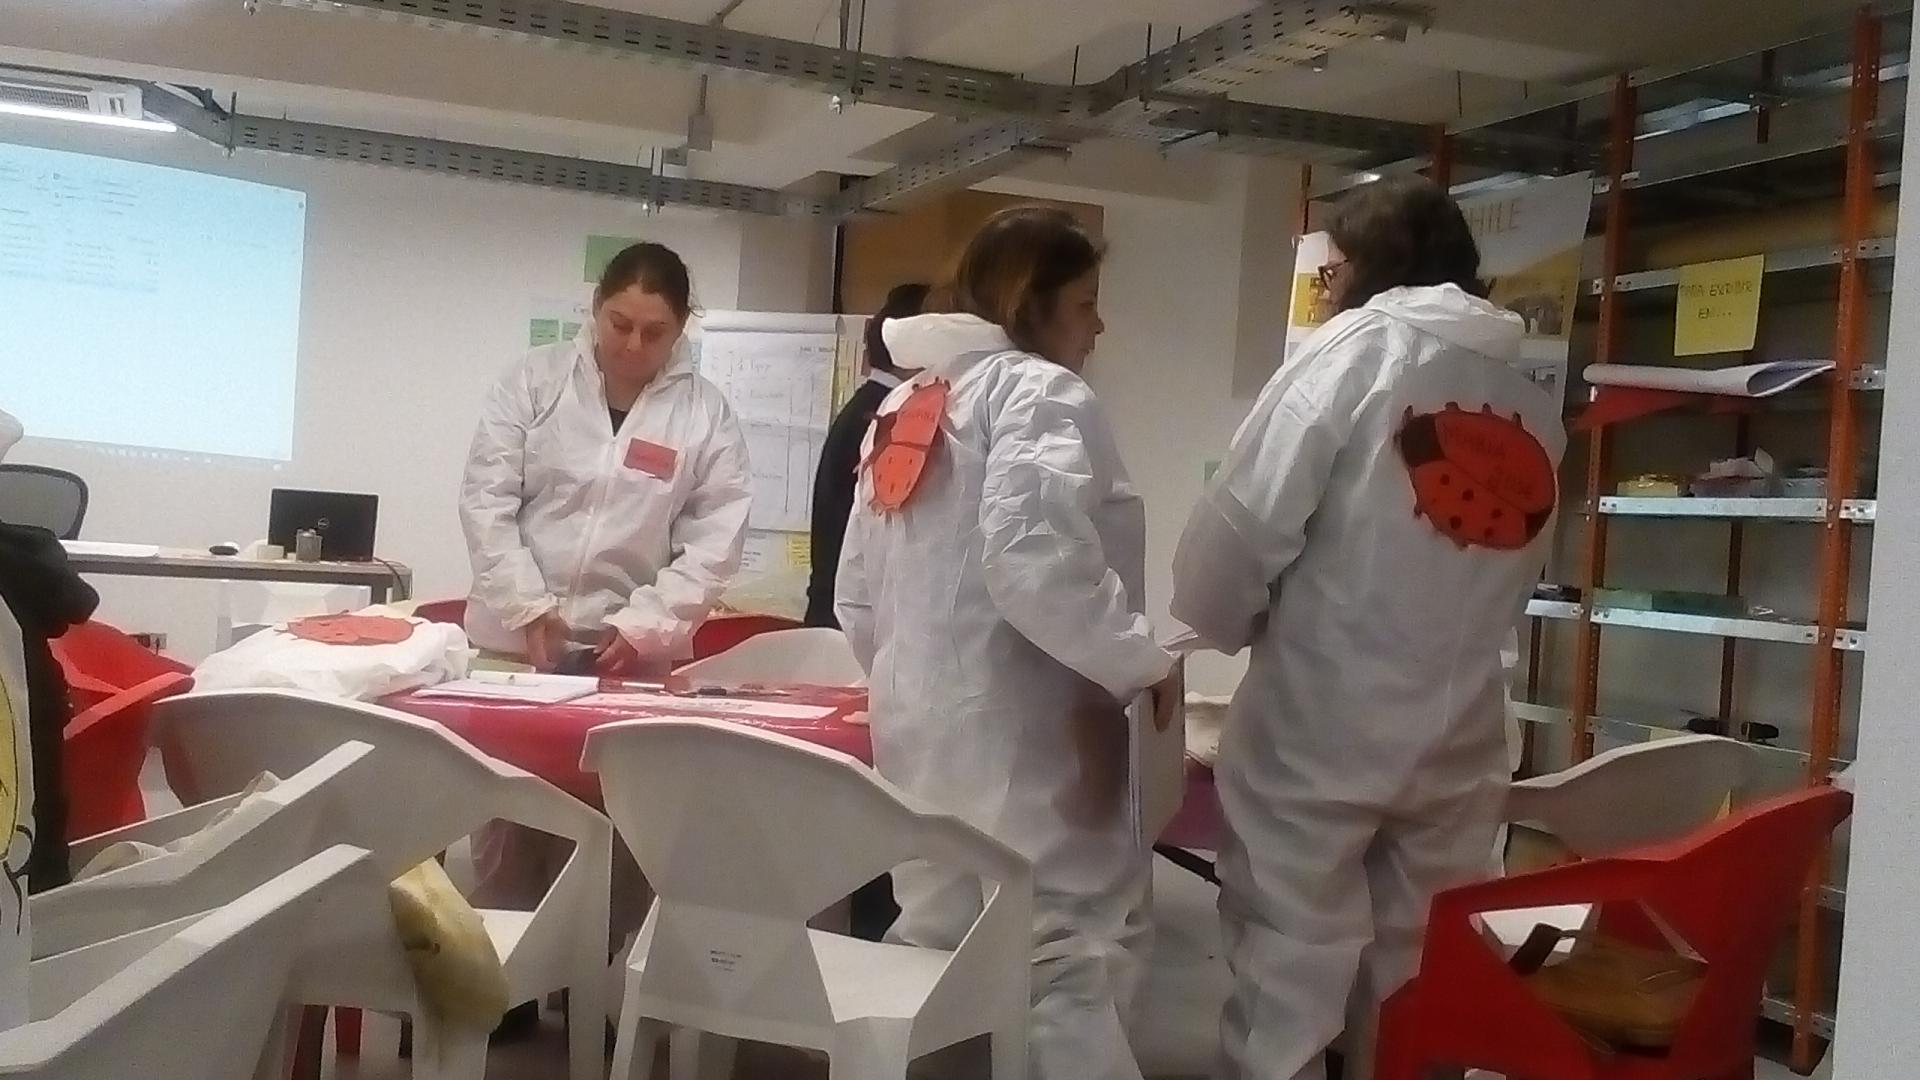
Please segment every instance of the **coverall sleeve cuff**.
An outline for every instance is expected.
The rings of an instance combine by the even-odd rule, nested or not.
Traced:
[[[557,600],[551,596],[547,596],[533,602],[515,605],[501,614],[501,625],[509,631],[519,631],[530,625],[546,614],[559,608]]]
[[[665,623],[638,615],[631,607],[607,617],[607,625],[615,630],[643,657],[663,657],[677,660],[682,652],[689,653],[693,627],[675,619]]]
[[[1135,697],[1164,680],[1171,672],[1176,662],[1176,656],[1157,645],[1149,637],[1144,639],[1137,662],[1130,665],[1131,674],[1115,682],[1102,684],[1104,690],[1122,705],[1130,703]]]

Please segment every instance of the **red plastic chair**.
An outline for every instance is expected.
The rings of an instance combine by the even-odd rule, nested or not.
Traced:
[[[192,689],[192,676],[168,672],[122,691],[81,683],[70,687],[75,702],[93,697],[93,703],[75,714],[64,729],[62,771],[69,804],[67,835],[70,842],[140,822],[147,816],[138,781],[147,755],[146,730],[147,709],[153,702]]]
[[[764,633],[801,627],[802,623],[782,617],[762,614],[730,614],[711,617],[695,631],[692,643],[694,660],[704,659],[726,651],[746,640]]]
[[[1449,890],[1434,899],[1419,974],[1383,1006],[1376,1080],[1425,1080],[1429,1070],[1443,1066],[1481,1068],[1534,1080],[1752,1080],[1754,1042],[1766,972],[1808,880],[1809,869],[1833,830],[1851,811],[1852,796],[1830,787],[1800,791],[1758,803],[1685,839],[1624,854]],[[1601,928],[1610,936],[1652,944],[1646,912],[1654,913],[1708,965],[1704,979],[1668,1050],[1659,1056],[1595,1051],[1571,1026],[1539,999],[1482,938],[1471,916],[1479,912],[1573,903],[1601,904]]]
[[[468,601],[463,598],[453,599],[422,602],[415,607],[414,612],[415,617],[429,622],[459,626],[463,626]]]
[[[146,648],[117,629],[97,621],[76,625],[50,646],[62,668],[75,714],[64,727],[62,773],[69,805],[67,836],[72,841],[139,822],[147,816],[138,782],[148,749],[146,736],[148,708],[154,701],[192,689],[191,668]]]

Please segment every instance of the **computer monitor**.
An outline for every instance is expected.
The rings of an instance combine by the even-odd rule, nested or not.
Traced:
[[[274,488],[271,495],[267,542],[281,547],[290,555],[296,551],[296,533],[309,528],[321,536],[321,558],[331,561],[367,561],[374,558],[378,499],[375,495]]]

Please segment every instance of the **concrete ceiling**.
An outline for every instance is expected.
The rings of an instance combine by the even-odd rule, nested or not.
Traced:
[[[681,142],[700,82],[690,71],[439,28],[263,6],[247,15],[238,0],[1,0],[0,61],[202,85],[239,96],[244,111],[626,162],[640,161]],[[1324,71],[1297,69],[1270,75],[1235,92],[1246,100],[1415,121],[1441,120],[1558,81],[1578,81],[1609,70],[1769,43],[1810,19],[1846,11],[1853,0],[1527,0],[1433,0],[1434,28],[1399,42],[1362,43],[1334,54]],[[866,0],[865,49],[1014,73],[1048,81],[1093,81],[1178,37],[1249,8],[1243,0]],[[693,155],[693,175],[780,188],[827,171],[872,172],[953,129],[919,112],[862,104],[836,115],[818,92],[715,76],[708,84],[715,150]],[[1026,166],[1049,180],[1204,198],[1212,185],[1189,157],[1169,167],[1144,145],[1108,146],[1104,140],[1081,145],[1074,162]],[[839,0],[741,0],[726,19],[731,28],[829,44],[837,42]],[[726,6],[723,0],[595,0],[598,5],[704,22]]]

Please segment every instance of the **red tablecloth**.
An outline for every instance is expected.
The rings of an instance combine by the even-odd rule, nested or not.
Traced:
[[[767,700],[788,704],[831,707],[835,712],[821,719],[791,720],[744,714],[728,701],[688,694],[670,710],[647,703],[541,703],[396,695],[381,704],[438,722],[488,754],[534,774],[594,805],[601,804],[597,776],[580,768],[587,731],[604,723],[649,716],[704,716],[750,725],[837,750],[869,764],[873,760],[868,726],[851,718],[867,709],[865,691],[851,688],[788,686]],[[1200,850],[1215,850],[1222,821],[1210,769],[1196,762],[1189,762],[1187,790],[1182,809],[1161,838],[1163,843]],[[734,696],[747,697],[751,693],[737,690]]]

